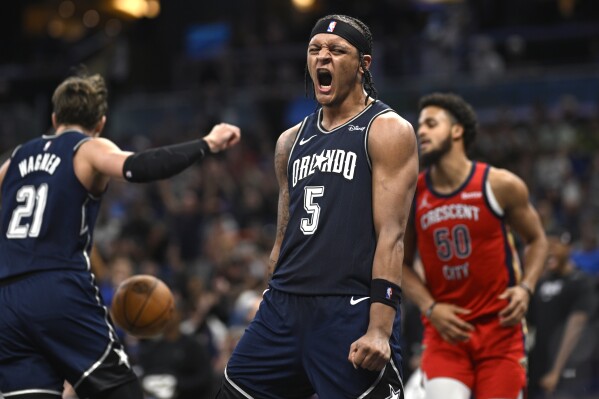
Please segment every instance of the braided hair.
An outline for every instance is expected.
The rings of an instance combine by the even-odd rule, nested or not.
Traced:
[[[370,28],[363,22],[353,17],[335,14],[326,16],[318,20],[315,25],[324,20],[334,19],[342,21],[350,25],[359,31],[364,37],[369,45],[369,48],[372,48],[373,40],[372,34]],[[363,55],[367,55],[358,49],[358,54],[360,66],[364,72],[362,83],[367,94],[365,101],[366,105],[369,97],[373,98],[375,101],[378,97],[378,93],[374,85],[372,74],[366,67]],[[306,63],[305,72],[305,79],[304,79],[306,95],[308,97],[315,98],[312,81],[309,75],[308,66]]]

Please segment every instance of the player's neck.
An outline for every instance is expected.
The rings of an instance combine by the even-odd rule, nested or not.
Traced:
[[[55,132],[54,134],[57,135],[61,134],[67,131],[79,131],[91,137],[95,136],[94,135],[92,130],[86,129],[79,125],[71,125],[61,124],[56,127]]]
[[[430,175],[433,186],[436,191],[443,193],[449,193],[453,192],[463,184],[471,173],[472,161],[463,155],[459,156],[456,154],[453,156],[445,156],[430,168]]]
[[[342,103],[331,105],[322,105],[322,125],[326,130],[331,130],[349,121],[361,112],[374,101],[372,98],[368,97],[368,101],[366,101],[366,93],[363,92],[359,95],[348,96]]]

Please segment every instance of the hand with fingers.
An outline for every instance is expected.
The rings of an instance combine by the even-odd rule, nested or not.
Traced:
[[[207,142],[211,152],[216,153],[222,151],[231,147],[239,142],[241,135],[239,127],[225,123],[221,123],[214,126],[208,135],[207,135],[202,138]]]
[[[521,322],[525,315],[528,309],[530,299],[530,295],[524,287],[520,286],[514,286],[505,290],[498,298],[502,300],[508,300],[508,305],[502,309],[499,313],[500,324],[505,327],[513,326]]]
[[[445,341],[454,344],[458,342],[466,341],[470,338],[470,334],[474,329],[473,325],[463,320],[460,315],[468,315],[471,311],[461,307],[447,303],[437,303],[430,315],[429,320],[433,325]]]
[[[556,371],[552,370],[544,375],[540,380],[539,384],[544,391],[548,394],[552,394],[555,390],[559,381],[560,377],[559,372],[554,372]]]
[[[389,336],[383,333],[369,330],[367,333],[351,344],[348,359],[353,365],[356,370],[358,367],[373,371],[381,371],[389,361],[391,356],[391,349],[389,343]]]

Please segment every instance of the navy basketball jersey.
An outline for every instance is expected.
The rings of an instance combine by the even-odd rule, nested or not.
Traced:
[[[375,101],[346,123],[330,131],[325,130],[322,126],[322,109],[305,118],[300,127],[288,161],[289,219],[276,268],[271,281],[272,287],[289,293],[315,295],[369,295],[372,267],[376,245],[375,232],[372,211],[372,180],[370,160],[367,145],[370,126],[374,119],[381,114],[394,111],[381,101]]]
[[[1,188],[0,279],[35,271],[59,269],[85,270],[89,268],[87,252],[91,245],[92,233],[100,203],[99,198],[92,197],[77,179],[73,166],[73,156],[81,144],[90,137],[76,131],[68,131],[56,136],[45,136],[32,140],[17,148],[13,153]]]

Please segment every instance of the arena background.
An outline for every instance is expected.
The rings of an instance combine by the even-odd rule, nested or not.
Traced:
[[[276,221],[277,186],[273,166],[274,143],[281,132],[315,109],[316,103],[304,94],[305,52],[309,31],[317,18],[334,12],[356,16],[371,26],[375,39],[373,75],[380,97],[416,126],[418,96],[434,91],[456,91],[473,104],[480,117],[480,131],[472,156],[512,170],[525,180],[547,230],[570,231],[574,261],[599,286],[599,8],[596,0],[367,0],[236,0],[208,1],[110,0],[4,1],[0,10],[0,152],[6,156],[21,141],[48,132],[50,123],[52,89],[78,65],[85,64],[90,72],[104,74],[109,84],[110,106],[105,134],[125,149],[136,150],[200,136],[215,122],[226,121],[242,126],[243,144],[168,181],[146,185],[112,184],[105,197],[96,233],[95,267],[105,300],[109,303],[116,285],[131,273],[154,273],[166,281],[180,299],[181,327],[199,342],[205,357],[186,359],[195,364],[195,398],[210,398],[233,346],[251,316],[260,294]],[[574,355],[590,361],[588,386],[578,388],[588,397],[599,397],[598,312]],[[418,316],[406,322],[406,353],[415,357],[404,366],[408,375],[417,363]],[[142,354],[148,344],[124,335],[133,362],[143,374]],[[152,389],[168,380],[149,380],[149,397],[161,397]]]

